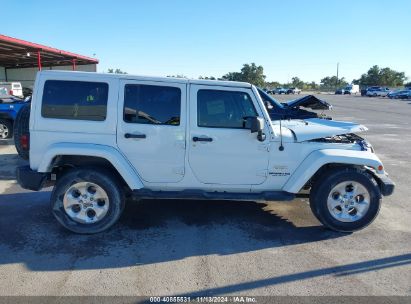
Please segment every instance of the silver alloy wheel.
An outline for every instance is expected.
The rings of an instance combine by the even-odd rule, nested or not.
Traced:
[[[2,139],[6,139],[8,137],[9,131],[8,127],[4,124],[0,124],[0,138]]]
[[[328,196],[327,201],[327,206],[330,213],[333,217],[339,221],[344,222],[354,222],[359,220],[364,217],[368,210],[370,205],[370,195],[367,189],[361,184],[357,182],[353,181],[347,181],[338,184],[331,190]]]
[[[106,215],[109,209],[109,199],[107,194],[102,187],[94,183],[88,182],[80,182],[72,185],[66,192],[63,199],[63,203],[65,211],[70,218],[77,222],[84,224],[92,224],[101,221]]]

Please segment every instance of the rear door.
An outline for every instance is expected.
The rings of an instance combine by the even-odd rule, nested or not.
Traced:
[[[194,174],[201,183],[208,184],[242,185],[247,186],[260,184],[266,181],[269,156],[268,147],[268,138],[263,142],[257,141],[257,134],[243,128],[243,118],[247,116],[263,116],[257,105],[254,94],[249,89],[238,87],[226,87],[199,85],[190,85],[190,97],[189,164]],[[268,127],[263,131],[269,136]]]
[[[126,80],[120,80],[120,95],[117,137],[117,143],[120,149],[135,168],[144,181],[154,183],[172,183],[180,181],[184,176],[185,140],[186,116],[182,114],[186,112],[186,83],[180,83]]]

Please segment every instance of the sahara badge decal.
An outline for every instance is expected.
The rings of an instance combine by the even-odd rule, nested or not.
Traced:
[[[289,176],[290,174],[290,172],[288,172],[288,166],[275,165],[269,173],[269,175],[274,176]]]

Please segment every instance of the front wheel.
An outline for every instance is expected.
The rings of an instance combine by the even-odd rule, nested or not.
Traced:
[[[118,183],[111,172],[92,169],[74,169],[67,173],[58,180],[53,190],[50,203],[52,211],[57,220],[67,229],[73,232],[83,234],[91,234],[101,232],[108,229],[117,222],[124,208],[125,202],[125,198],[122,185]]]
[[[323,175],[317,180],[312,189],[310,195],[310,205],[314,214],[323,225],[333,230],[343,232],[351,232],[362,229],[369,225],[376,217],[380,209],[381,201],[381,195],[376,181],[366,172],[352,168],[346,168],[344,169],[335,169]]]

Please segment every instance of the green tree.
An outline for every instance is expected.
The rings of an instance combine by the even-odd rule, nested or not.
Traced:
[[[109,73],[120,74],[127,74],[127,72],[123,72],[122,70],[117,68],[118,69],[115,69],[109,68],[107,72]]]
[[[381,86],[399,86],[403,85],[407,78],[404,72],[399,72],[391,69],[387,67],[385,68],[381,68],[377,65],[372,66],[366,73],[362,74],[359,79],[354,81],[354,83],[364,86],[380,85]]]
[[[250,63],[252,64],[244,64],[243,67],[240,72],[230,72],[223,76],[222,78],[223,80],[248,82],[261,87],[265,85],[265,80],[266,76],[264,74],[264,70],[262,66],[258,66],[254,63]]]
[[[278,82],[276,81],[272,81],[270,82],[266,82],[264,86],[264,87],[268,88],[273,89],[277,87],[279,87],[282,85]]]
[[[233,81],[243,81],[243,78],[241,73],[239,72],[230,72],[222,76],[223,81],[224,80]]]
[[[303,88],[304,86],[304,82],[297,77],[293,77],[291,80],[291,82],[290,86],[292,87]]]
[[[210,80],[217,80],[214,76],[210,76],[209,78],[208,76],[202,77],[204,76],[199,76],[199,79]]]
[[[336,76],[328,76],[321,79],[321,89],[328,90],[334,90],[334,89],[348,85],[348,83],[345,79],[344,77],[340,78],[339,77],[338,81]]]

